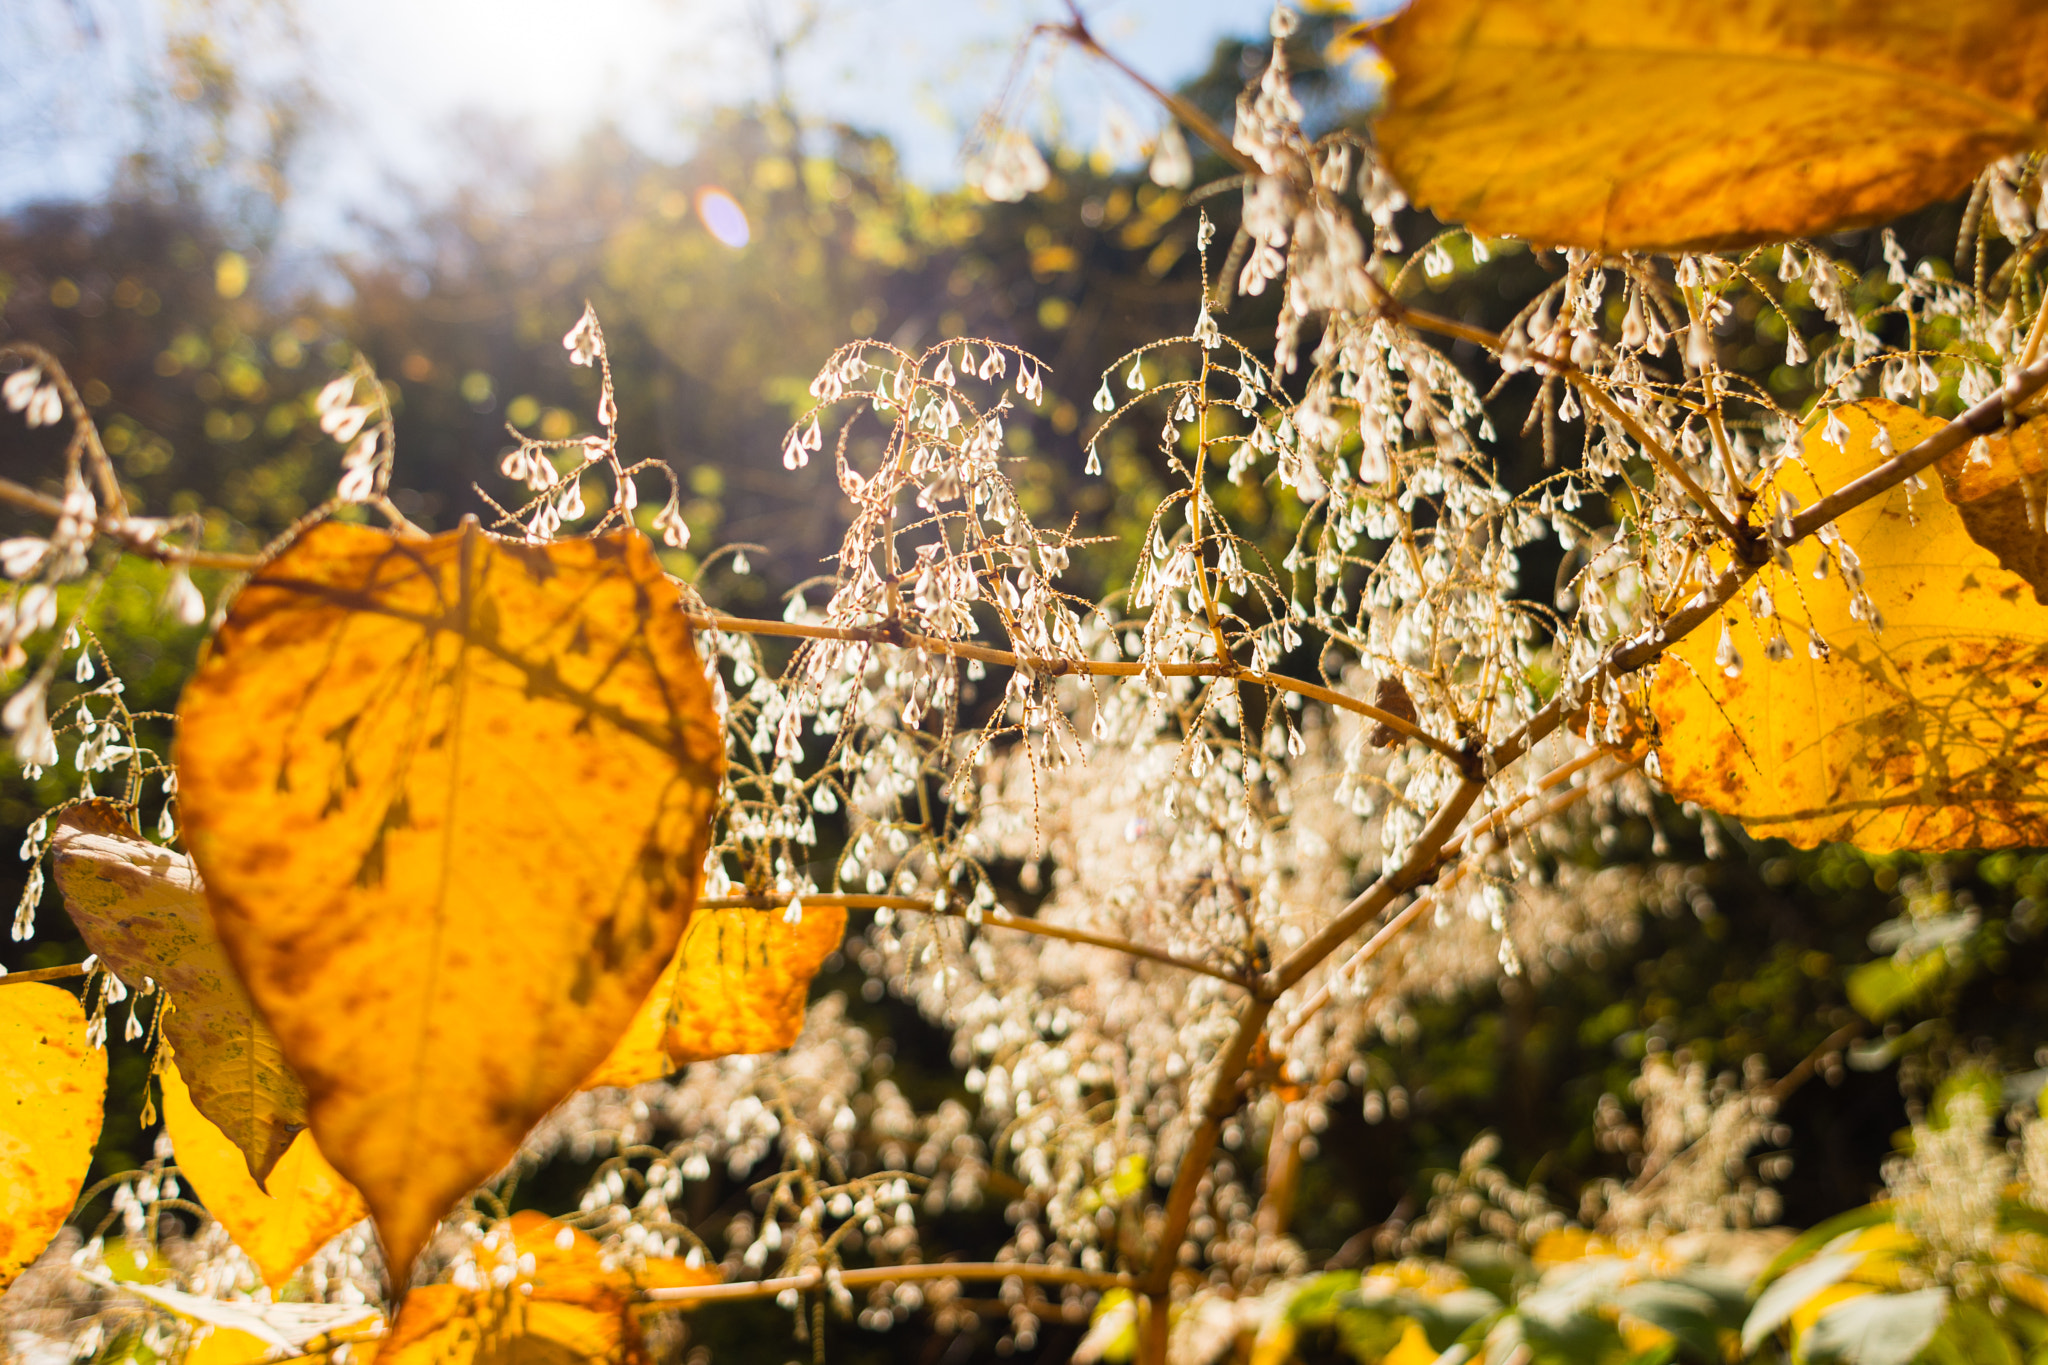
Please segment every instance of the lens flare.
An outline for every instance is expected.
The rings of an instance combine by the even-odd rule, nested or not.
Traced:
[[[696,212],[713,237],[730,248],[737,249],[747,246],[751,235],[747,218],[739,203],[726,191],[715,186],[700,189],[695,198]]]

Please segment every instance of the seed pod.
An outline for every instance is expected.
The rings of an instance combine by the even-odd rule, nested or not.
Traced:
[[[1379,709],[1412,723],[1417,719],[1417,713],[1412,699],[1398,676],[1389,676],[1379,681],[1373,704]],[[1390,748],[1402,740],[1402,733],[1383,722],[1375,724],[1369,736],[1370,743],[1378,748]]]

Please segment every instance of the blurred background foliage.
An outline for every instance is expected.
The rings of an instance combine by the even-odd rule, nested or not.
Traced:
[[[1202,285],[1195,236],[1201,207],[1234,231],[1235,194],[1203,201],[1077,149],[1058,152],[1047,188],[1015,205],[907,182],[889,143],[854,128],[812,124],[790,103],[727,110],[686,160],[663,161],[602,130],[562,158],[534,159],[509,130],[469,129],[476,180],[415,199],[369,250],[287,261],[275,239],[298,138],[320,107],[302,91],[241,88],[217,45],[195,44],[179,58],[190,77],[106,199],[25,206],[0,219],[0,338],[48,345],[70,368],[136,501],[147,511],[200,513],[211,545],[252,549],[279,533],[332,488],[340,452],[317,431],[311,395],[359,352],[386,381],[398,415],[398,505],[423,526],[445,529],[482,505],[512,427],[556,439],[593,428],[594,377],[567,365],[557,340],[589,299],[605,324],[629,450],[664,458],[680,475],[693,541],[671,564],[735,612],[779,613],[786,590],[830,569],[842,517],[828,462],[784,472],[779,444],[821,362],[840,343],[869,336],[914,349],[953,335],[1021,344],[1050,363],[1049,402],[1009,427],[1019,480],[1034,518],[1069,512],[1102,540],[1075,564],[1083,592],[1129,566],[1162,487],[1163,455],[1130,423],[1103,440],[1103,479],[1081,473],[1097,381],[1136,345],[1192,328]],[[1786,1222],[1806,1226],[1871,1199],[1898,1133],[1942,1085],[1994,1083],[2028,1101],[2048,1070],[2048,856],[1870,858],[1842,846],[1806,852],[1709,829],[1675,809],[1610,828],[1572,855],[1587,865],[1676,860],[1688,869],[1682,906],[1568,967],[1429,1002],[1352,1068],[1351,1093],[1303,1173],[1294,1230],[1314,1256],[1369,1261],[1374,1228],[1417,1211],[1430,1184],[1483,1131],[1501,1136],[1500,1168],[1570,1204],[1579,1185],[1627,1166],[1596,1139],[1601,1096],[1622,1100],[1646,1053],[1684,1052],[1719,1071],[1759,1054],[1783,1084],[1793,1166],[1782,1184]],[[129,565],[103,593],[101,627],[136,708],[171,709],[202,634],[168,623],[159,569]],[[1410,290],[1437,311],[1497,329],[1559,264],[1504,242],[1482,263],[1454,236],[1449,275],[1410,274]],[[961,1091],[945,1043],[906,1006],[862,996],[858,973],[836,965],[819,980],[894,1048],[895,1078],[921,1105]],[[135,1164],[154,1140],[141,1123],[142,1052],[116,1040],[110,1110],[95,1177]],[[1737,313],[1722,334],[1735,363],[1796,402],[1807,373],[1782,365],[1782,322]],[[1545,432],[1516,430],[1536,382],[1522,375],[1496,401],[1503,480],[1525,488],[1545,469]],[[1281,556],[1300,510],[1269,487],[1230,485],[1218,497]],[[1340,103],[1320,57],[1333,21],[1320,19],[1295,38],[1302,89],[1325,126],[1365,115]],[[1222,121],[1263,48],[1233,40],[1185,93]],[[9,424],[0,439],[0,474],[54,490],[58,439]],[[52,965],[84,956],[51,895],[33,942],[0,946],[7,968]],[[1952,250],[1960,206],[1945,204],[1896,226],[1913,259]],[[694,205],[713,186],[739,201],[751,230],[744,247],[717,241]],[[17,830],[59,793],[10,775],[0,789],[0,821]],[[1838,254],[1864,263],[1867,298],[1891,293],[1875,233],[1837,237]],[[1255,349],[1270,345],[1272,299],[1236,303],[1224,324]],[[234,157],[206,138],[253,108],[266,135]],[[952,1214],[927,1245],[980,1243],[989,1230]],[[749,574],[695,556],[731,543],[753,546]],[[1559,565],[1528,560],[1523,591],[1552,594]],[[1411,211],[1397,225],[1411,247],[1434,238],[1439,225]],[[1197,162],[1197,187],[1225,175],[1214,158]],[[1049,1359],[1073,1345],[1055,1329],[1040,1344]],[[741,1312],[711,1332],[749,1330]],[[228,585],[201,574],[210,601]]]

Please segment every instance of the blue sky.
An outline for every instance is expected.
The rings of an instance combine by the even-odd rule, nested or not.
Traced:
[[[329,107],[326,132],[300,165],[297,232],[320,237],[359,211],[376,217],[394,179],[428,187],[472,169],[453,160],[451,128],[466,110],[518,123],[537,152],[558,151],[599,120],[613,120],[654,151],[682,153],[691,119],[715,107],[763,95],[771,85],[761,26],[787,32],[805,7],[815,20],[787,66],[790,89],[804,111],[884,131],[897,141],[914,176],[938,184],[957,179],[961,138],[1009,71],[1018,44],[1034,23],[1062,17],[1058,0],[800,0],[295,0],[300,43],[281,42],[272,0],[8,0],[0,6],[0,126],[16,130],[0,142],[0,209],[38,198],[90,195],[106,183],[121,152],[142,129],[132,101],[176,16],[213,9],[238,61],[254,72],[306,63]],[[1168,85],[1201,71],[1219,37],[1263,30],[1268,10],[1257,0],[1096,0],[1084,6],[1098,35],[1152,77]],[[1069,54],[1041,82],[1030,112],[1040,129],[1092,147],[1111,103],[1148,136],[1159,118],[1117,74]]]

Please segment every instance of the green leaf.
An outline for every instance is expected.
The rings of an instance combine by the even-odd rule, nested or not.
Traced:
[[[1610,1304],[1626,1266],[1618,1262],[1597,1265],[1561,1283],[1545,1286],[1523,1297],[1512,1316],[1520,1321],[1523,1339],[1539,1354],[1553,1354],[1573,1361],[1596,1360],[1622,1345],[1620,1335],[1612,1321],[1598,1310]]]
[[[2025,1232],[2048,1238],[2048,1213],[2024,1200],[2010,1197],[2001,1198],[1998,1225],[2001,1232]]]
[[[1738,1331],[1748,1315],[1750,1304],[1749,1282],[1747,1278],[1722,1268],[1711,1266],[1695,1266],[1672,1276],[1667,1282],[1680,1284],[1707,1296],[1714,1304],[1713,1315],[1716,1325]]]
[[[1355,1305],[1341,1307],[1335,1314],[1334,1324],[1341,1346],[1361,1365],[1374,1365],[1396,1348],[1406,1332],[1407,1320],[1405,1316]]]
[[[1937,952],[1923,955],[1904,965],[1889,958],[1862,964],[1849,974],[1846,990],[1852,1005],[1872,1023],[1881,1023],[1920,998],[1948,973],[1947,954]]]
[[[1745,1353],[1752,1351],[1815,1295],[1839,1282],[1861,1265],[1865,1258],[1864,1252],[1821,1256],[1804,1263],[1774,1282],[1758,1299],[1742,1328],[1742,1346]]]
[[[1463,1340],[1482,1338],[1485,1326],[1502,1311],[1503,1305],[1497,1297],[1481,1289],[1470,1288],[1432,1297],[1416,1293],[1404,1295],[1406,1312],[1421,1328],[1431,1348],[1441,1353]]]
[[[1776,1257],[1758,1276],[1751,1292],[1756,1293],[1792,1266],[1816,1254],[1844,1233],[1892,1222],[1893,1214],[1889,1205],[1869,1204],[1826,1220],[1800,1235]]]
[[[1949,1291],[1937,1288],[1901,1294],[1867,1294],[1843,1301],[1824,1312],[1802,1342],[1805,1362],[1812,1365],[1910,1365],[1941,1328],[1950,1308]]]
[[[1715,1365],[1722,1359],[1718,1333],[1722,1325],[1720,1306],[1712,1296],[1701,1289],[1669,1281],[1644,1281],[1625,1287],[1616,1297],[1617,1305],[1625,1312],[1673,1335],[1690,1357]]]
[[[1333,1324],[1344,1305],[1343,1300],[1348,1295],[1355,1298],[1361,1278],[1358,1272],[1328,1272],[1309,1282],[1290,1300],[1286,1312],[1286,1320],[1298,1326],[1327,1326]]]
[[[1490,1242],[1470,1241],[1452,1251],[1449,1258],[1474,1286],[1491,1294],[1503,1302],[1512,1302],[1519,1287],[1533,1277],[1529,1261],[1514,1249]]]
[[[1990,1312],[1975,1303],[1957,1302],[1950,1310],[1948,1317],[1920,1357],[1924,1365],[2021,1365],[2023,1355],[2013,1338]]]

